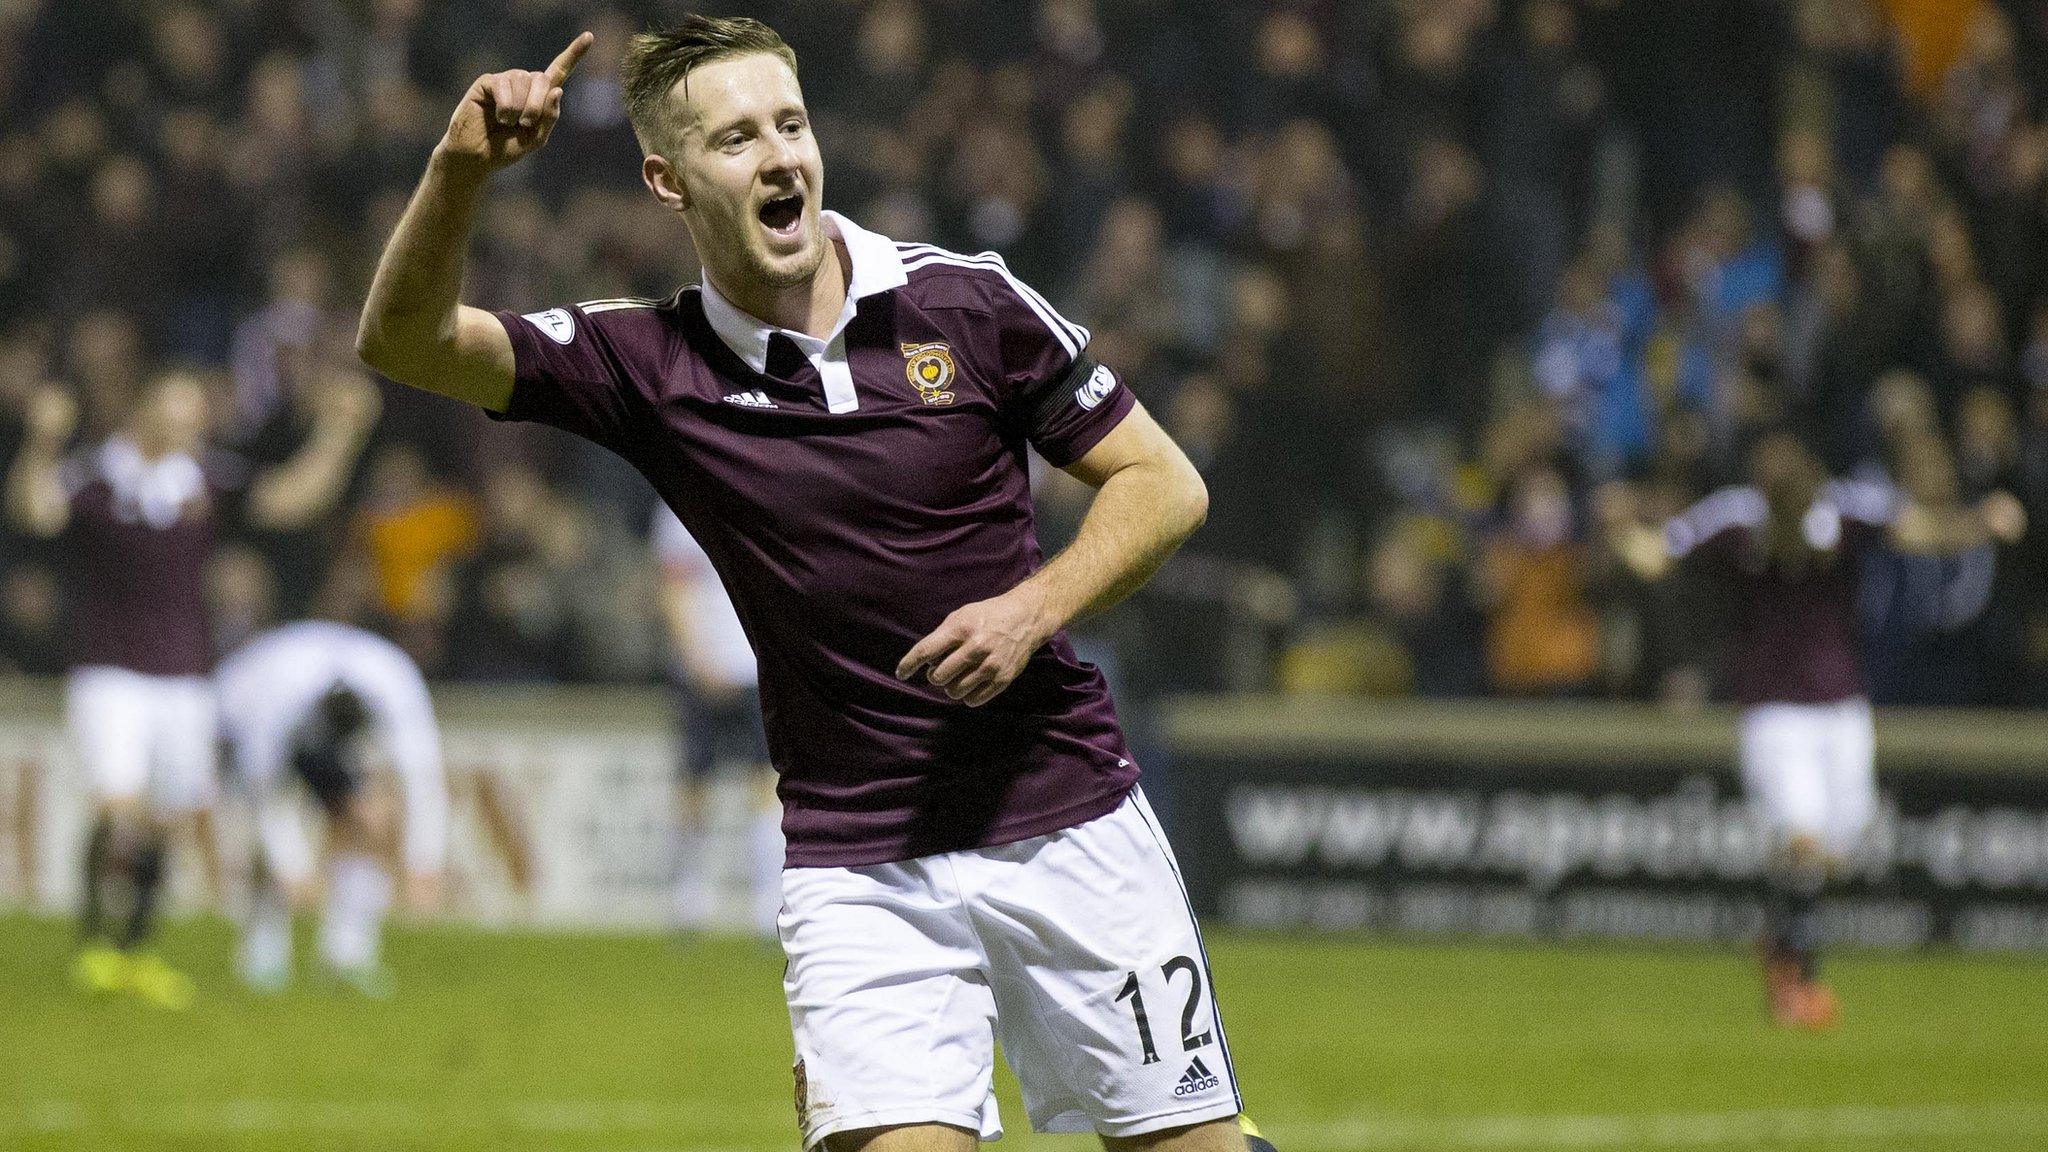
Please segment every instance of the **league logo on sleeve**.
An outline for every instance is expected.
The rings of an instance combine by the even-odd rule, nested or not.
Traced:
[[[574,340],[575,328],[574,319],[565,309],[555,308],[540,312],[523,314],[522,318],[533,324],[555,342],[566,346]]]
[[[1091,411],[1100,405],[1115,387],[1117,382],[1111,370],[1106,365],[1097,365],[1087,382],[1075,391],[1075,399],[1082,409]]]
[[[955,367],[949,346],[941,341],[921,344],[904,344],[901,349],[906,358],[906,375],[908,380],[918,391],[923,402],[928,405],[951,405],[955,399],[955,394],[947,389],[955,374]]]

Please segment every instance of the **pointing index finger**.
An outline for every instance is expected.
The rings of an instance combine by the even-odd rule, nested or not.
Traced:
[[[594,40],[594,36],[589,30],[581,33],[562,51],[546,69],[545,74],[551,86],[558,86],[566,81]]]

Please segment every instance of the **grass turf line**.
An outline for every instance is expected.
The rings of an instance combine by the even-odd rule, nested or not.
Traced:
[[[1846,1006],[1842,1028],[1817,1037],[1768,1028],[1746,958],[1708,950],[1488,947],[1239,937],[1215,933],[1210,951],[1247,1103],[1286,1152],[1347,1149],[1640,1147],[1997,1150],[2048,1146],[2048,962],[2015,957],[1849,955],[1829,964]],[[12,916],[0,920],[0,1146],[25,1152],[485,1152],[645,1152],[794,1148],[787,1027],[779,995],[780,954],[744,941],[405,929],[391,940],[401,993],[390,1003],[366,1003],[303,985],[276,999],[239,992],[228,975],[228,930],[216,920],[172,925],[163,950],[197,977],[203,997],[193,1012],[168,1016],[128,1002],[85,1002],[60,982],[70,936],[62,921]],[[1008,1075],[1001,1078],[1009,1149],[1085,1149],[1092,1140],[1029,1136]]]

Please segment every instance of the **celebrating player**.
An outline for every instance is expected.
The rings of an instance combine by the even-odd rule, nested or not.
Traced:
[[[689,230],[705,279],[663,301],[612,299],[518,315],[459,303],[467,236],[489,175],[545,145],[587,33],[544,70],[483,75],[464,96],[381,260],[360,325],[359,351],[391,377],[518,419],[547,422],[608,446],[639,468],[698,541],[728,588],[755,649],[787,843],[780,925],[806,1147],[963,1150],[1000,1132],[990,1078],[998,1039],[1019,1076],[1035,1129],[1098,1132],[1112,1148],[1244,1149],[1238,1092],[1203,950],[1172,856],[1146,803],[1100,672],[1076,660],[1063,626],[1127,596],[1203,521],[1207,496],[1196,470],[1089,348],[1089,332],[1059,316],[998,258],[890,241],[822,208],[823,167],[788,45],[762,23],[689,16],[676,30],[635,37],[622,78],[649,192]],[[1041,564],[1027,482],[1027,446],[1099,490],[1073,545]]]
[[[276,530],[303,526],[333,506],[376,415],[378,398],[371,383],[351,369],[327,381],[311,436],[295,456],[246,485],[226,461],[202,455],[207,400],[202,383],[182,371],[162,374],[145,387],[122,431],[67,466],[61,458],[76,422],[75,403],[55,388],[32,400],[28,436],[7,479],[11,518],[29,534],[60,539],[67,562],[67,632],[73,647],[66,689],[67,724],[93,794],[93,817],[86,854],[80,950],[72,966],[73,982],[94,993],[125,989],[163,1007],[182,1007],[193,998],[190,981],[144,948],[151,934],[168,833],[175,825],[209,809],[215,793],[215,703],[208,674],[214,658],[203,588],[225,503],[237,498],[249,525]]]
[[[397,646],[369,632],[339,623],[306,620],[259,635],[222,663],[218,676],[221,724],[232,766],[257,809],[260,846],[250,912],[237,961],[244,982],[264,992],[282,989],[291,977],[289,908],[311,902],[316,870],[291,794],[294,778],[319,805],[326,819],[327,886],[318,950],[325,972],[366,995],[381,998],[391,991],[391,978],[379,959],[381,929],[393,892],[384,861],[393,855],[399,827],[381,790],[369,788],[367,741],[380,743],[402,787],[403,853],[408,904],[423,910],[436,902],[445,847],[448,804],[438,730],[427,686],[418,666]]]
[[[656,509],[650,535],[661,569],[663,615],[676,651],[672,676],[678,699],[682,757],[678,767],[678,915],[684,927],[701,927],[709,920],[716,872],[710,858],[705,785],[716,773],[745,773],[750,784],[761,776],[763,800],[773,801],[773,773],[765,742],[759,702],[757,665],[742,624],[707,555],[666,505]],[[746,832],[746,852],[751,890],[751,922],[762,931],[773,935],[781,903],[782,842],[777,807],[770,803],[751,816]]]
[[[1939,513],[1907,502],[1887,486],[1828,481],[1820,461],[1794,436],[1780,432],[1761,440],[1751,455],[1752,484],[1713,493],[1657,531],[1630,519],[1625,500],[1610,492],[1608,512],[1614,545],[1630,569],[1651,580],[1683,562],[1729,584],[1733,609],[1732,687],[1741,708],[1739,755],[1744,786],[1777,842],[1767,892],[1763,955],[1771,1012],[1784,1025],[1820,1028],[1832,1024],[1839,1009],[1833,992],[1818,979],[1819,901],[1829,870],[1838,865],[1867,828],[1876,808],[1873,720],[1854,653],[1855,587],[1861,551],[1883,543],[1909,553],[1962,551],[1991,539],[2010,542],[2025,532],[2025,515],[2010,494],[1997,493],[1964,512]]]

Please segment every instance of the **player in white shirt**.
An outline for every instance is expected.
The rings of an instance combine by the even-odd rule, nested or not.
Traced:
[[[310,905],[318,888],[315,856],[300,821],[292,784],[296,779],[317,802],[326,820],[326,898],[319,938],[320,961],[327,972],[368,995],[388,995],[391,980],[379,959],[381,930],[394,888],[384,861],[392,856],[400,826],[384,791],[370,787],[368,745],[374,743],[395,773],[402,800],[402,858],[407,904],[422,910],[436,904],[446,847],[448,802],[439,733],[427,686],[418,666],[397,646],[365,630],[337,623],[308,620],[260,634],[221,664],[218,676],[220,719],[232,769],[256,807],[260,846],[255,897],[238,956],[238,970],[251,986],[272,991],[290,981],[290,908]]]
[[[671,674],[678,698],[682,755],[678,764],[679,855],[676,896],[678,917],[685,927],[700,927],[710,919],[718,870],[711,854],[707,823],[707,781],[717,773],[745,773],[759,798],[748,822],[745,853],[750,883],[750,921],[761,934],[772,936],[781,902],[781,875],[784,851],[775,783],[764,736],[755,656],[736,611],[707,555],[666,505],[657,505],[649,533],[662,575],[661,607],[676,651]]]

